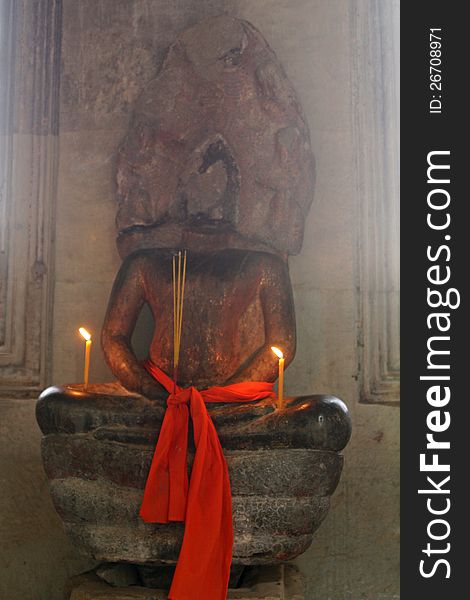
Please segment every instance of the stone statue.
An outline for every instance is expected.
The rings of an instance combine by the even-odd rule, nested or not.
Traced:
[[[152,452],[164,413],[166,393],[135,357],[130,340],[142,306],[148,303],[156,323],[149,352],[151,360],[167,373],[172,373],[173,340],[172,255],[181,248],[189,252],[178,383],[202,388],[249,380],[276,381],[278,363],[269,346],[282,347],[288,366],[295,354],[295,314],[286,256],[300,252],[306,215],[312,201],[314,168],[308,129],[298,99],[275,54],[257,30],[248,22],[220,15],[184,31],[171,47],[160,72],[139,99],[128,133],[119,150],[116,167],[118,248],[124,260],[112,291],[102,333],[102,347],[109,366],[120,383],[90,386],[86,391],[79,385],[46,389],[38,402],[37,417],[45,436],[43,457],[56,506],[76,544],[98,560],[152,566],[175,562],[182,539],[179,525],[150,525],[139,522],[137,514]],[[329,395],[288,398],[284,409],[276,410],[270,398],[251,404],[208,406],[226,455],[232,484],[235,535],[234,564],[273,564],[296,557],[310,545],[313,532],[325,516],[343,464],[339,453],[350,437],[350,420],[345,405]]]
[[[171,250],[184,247],[190,251],[184,337],[182,342],[181,383],[203,386],[253,379],[275,381],[278,363],[269,346],[282,346],[288,364],[295,354],[295,319],[285,254],[300,250],[304,223],[313,195],[313,163],[308,130],[294,91],[272,50],[251,24],[231,18],[218,17],[185,31],[171,48],[161,72],[140,98],[129,133],[119,151],[117,165],[118,245],[123,257],[127,257],[115,283],[103,331],[103,349],[111,370],[126,388],[153,397],[163,393],[134,357],[130,343],[133,327],[144,301],[149,304],[157,323],[149,355],[164,371],[171,372],[172,349]]]

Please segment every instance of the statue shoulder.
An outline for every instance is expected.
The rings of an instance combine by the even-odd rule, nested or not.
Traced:
[[[250,262],[252,265],[267,271],[280,273],[287,272],[288,268],[287,261],[277,254],[273,253],[265,252],[250,252]]]
[[[281,256],[275,253],[256,251],[232,251],[238,254],[238,260],[233,262],[238,265],[237,269],[239,274],[243,273],[245,277],[252,281],[257,281],[261,286],[280,285],[290,285],[289,271],[287,261]]]
[[[168,252],[158,249],[153,249],[149,250],[140,250],[133,253],[126,257],[121,267],[121,271],[124,271],[128,273],[133,273],[146,271],[149,268],[153,270],[166,256]]]

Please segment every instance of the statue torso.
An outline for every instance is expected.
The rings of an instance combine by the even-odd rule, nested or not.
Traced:
[[[183,385],[193,384],[202,387],[210,384],[223,383],[233,375],[265,343],[265,322],[264,315],[266,300],[261,298],[263,280],[273,268],[273,257],[262,253],[228,250],[216,253],[188,253],[183,322],[178,379]],[[141,267],[145,298],[154,316],[155,328],[150,350],[150,359],[171,375],[173,367],[173,307],[172,252],[164,250],[154,250],[146,253]],[[279,268],[283,267],[282,261],[278,258]]]

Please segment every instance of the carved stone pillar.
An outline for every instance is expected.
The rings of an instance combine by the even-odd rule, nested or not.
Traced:
[[[0,396],[17,397],[34,396],[47,382],[48,365],[47,338],[50,330],[53,269],[52,239],[56,177],[60,50],[61,16],[61,0],[0,0],[0,154]]]
[[[351,71],[353,86],[354,130],[356,154],[356,179],[359,221],[357,262],[359,271],[358,302],[358,331],[360,394],[361,401],[367,403],[395,404],[399,402],[399,376],[400,372],[399,345],[399,80],[398,76],[399,58],[399,3],[364,0],[353,0],[351,11],[352,23]]]

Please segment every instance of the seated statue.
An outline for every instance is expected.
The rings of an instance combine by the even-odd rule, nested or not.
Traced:
[[[244,381],[275,381],[278,373],[278,360],[271,350],[271,346],[281,346],[288,365],[295,353],[295,320],[290,282],[287,267],[284,261],[276,255],[255,251],[228,249],[217,252],[213,251],[190,253],[187,271],[178,383],[183,387],[194,386],[201,389],[214,385],[224,385]],[[144,303],[148,303],[155,320],[155,328],[150,349],[150,360],[171,375],[173,367],[173,316],[172,251],[163,249],[137,251],[126,259],[115,282],[102,332],[102,344],[106,359],[112,371],[127,389],[151,398],[166,398],[166,392],[148,373],[134,355],[130,341],[136,321]]]
[[[217,17],[184,32],[171,49],[160,74],[139,99],[129,132],[120,149],[117,162],[118,246],[125,260],[115,283],[103,329],[102,346],[110,368],[124,387],[151,397],[162,396],[162,390],[136,360],[129,341],[141,306],[147,302],[156,321],[149,357],[169,374],[172,368],[172,252],[181,248],[189,251],[186,300],[179,375],[182,385],[208,386],[252,379],[274,381],[277,376],[277,360],[270,350],[271,344],[282,347],[288,365],[295,354],[295,319],[286,255],[300,248],[304,220],[312,199],[313,165],[308,130],[293,89],[269,46],[250,24],[228,17]]]
[[[149,525],[138,521],[138,511],[155,442],[162,423],[168,393],[151,376],[133,352],[131,337],[144,303],[149,305],[155,324],[149,354],[151,361],[171,376],[173,368],[173,304],[172,255],[186,249],[188,257],[178,384],[200,388],[249,381],[276,381],[279,361],[269,347],[281,347],[288,366],[294,357],[296,344],[295,317],[287,257],[300,251],[304,224],[312,200],[314,167],[308,128],[296,95],[272,49],[252,24],[224,15],[203,22],[183,32],[169,50],[161,71],[139,98],[127,135],[119,149],[116,166],[118,248],[123,260],[112,291],[102,331],[102,346],[109,367],[121,385],[68,386],[48,388],[39,399],[37,416],[45,437],[43,455],[55,504],[76,544],[99,560],[147,565],[170,564],[177,559],[182,530],[176,525]],[[234,564],[275,563],[293,558],[308,548],[314,531],[324,517],[342,469],[341,449],[349,442],[350,422],[345,404],[329,395],[288,398],[280,411],[271,397],[246,404],[208,406],[228,462],[232,487],[235,536]]]

